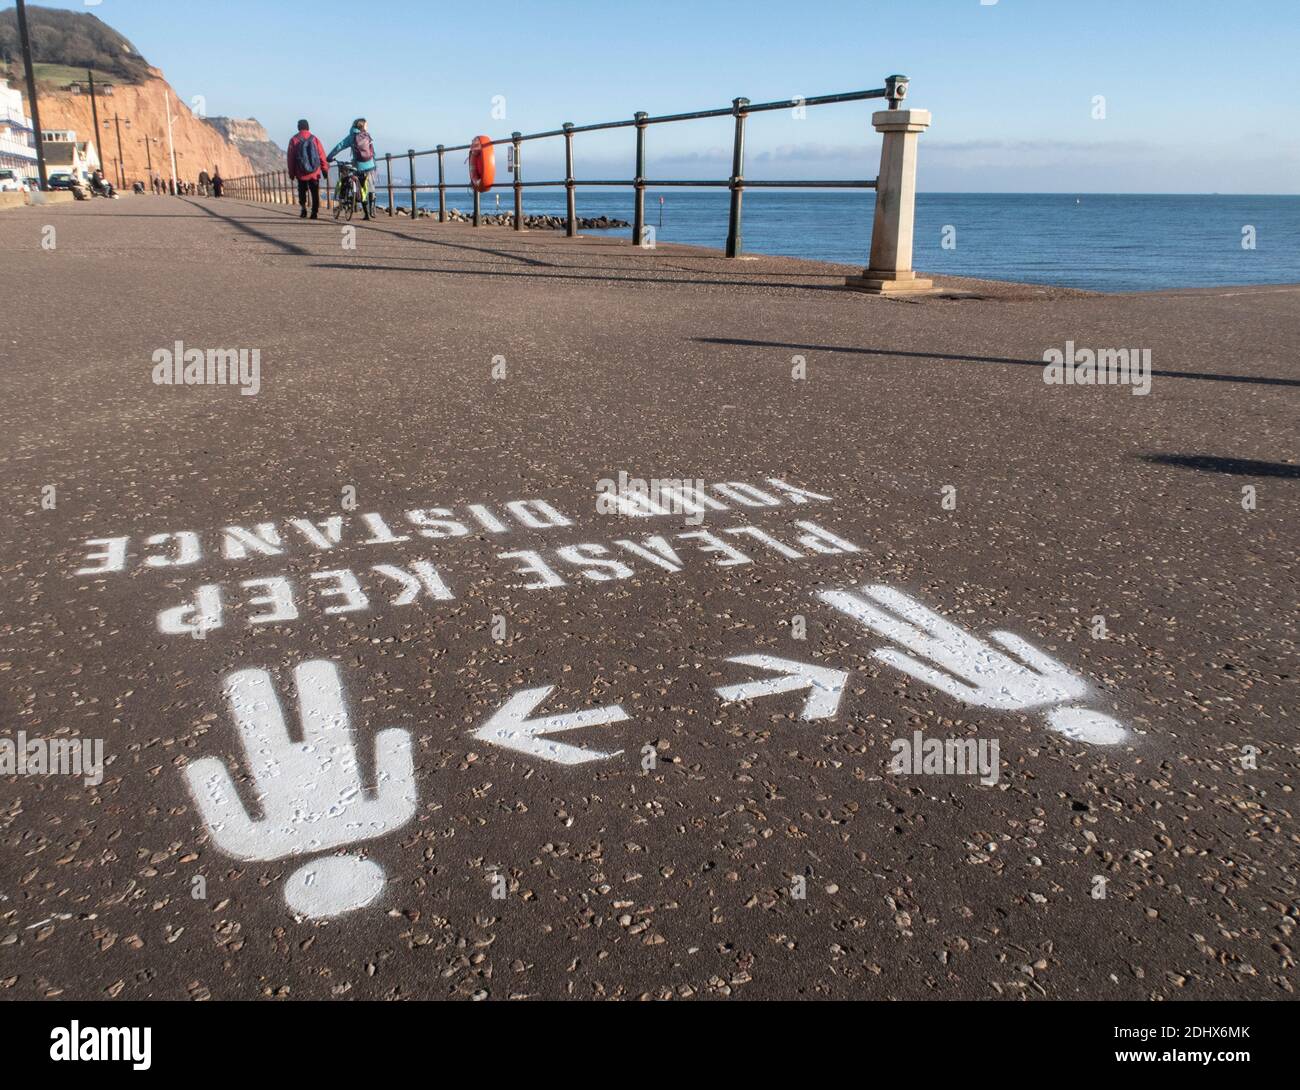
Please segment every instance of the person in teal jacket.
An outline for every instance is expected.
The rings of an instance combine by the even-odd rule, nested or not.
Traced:
[[[328,153],[327,162],[333,162],[338,154],[345,149],[350,150],[352,155],[352,164],[358,173],[361,190],[361,202],[365,218],[370,219],[371,176],[376,168],[374,141],[368,130],[366,118],[358,118],[354,122],[349,134],[343,139]]]

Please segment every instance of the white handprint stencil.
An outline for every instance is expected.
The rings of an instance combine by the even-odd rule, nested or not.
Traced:
[[[210,757],[191,762],[184,770],[188,785],[216,847],[236,859],[265,861],[329,850],[379,837],[398,829],[415,815],[416,795],[410,733],[400,729],[382,730],[376,737],[376,788],[372,798],[363,791],[353,733],[336,665],[323,659],[301,663],[294,671],[303,740],[292,742],[268,671],[256,669],[239,671],[227,677],[225,695],[240,734],[263,819],[254,821],[245,810],[223,761]],[[382,889],[384,874],[378,864],[353,856],[317,858],[297,870],[286,882],[286,899],[294,910],[311,917],[333,916],[370,904]]]
[[[1047,716],[1051,728],[1072,739],[1100,745],[1118,744],[1128,736],[1124,727],[1110,716],[1082,707],[1062,707],[1089,694],[1089,685],[1060,662],[1008,631],[992,631],[990,639],[1019,658],[1020,662],[950,622],[906,594],[886,586],[868,584],[857,591],[822,591],[819,598],[911,653],[885,647],[874,652],[876,658],[965,703],[992,709],[1017,710],[1052,707]]]

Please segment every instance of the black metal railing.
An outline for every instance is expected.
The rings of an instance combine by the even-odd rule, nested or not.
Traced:
[[[639,111],[632,119],[584,125],[565,123],[560,128],[531,134],[513,132],[510,137],[489,141],[491,147],[510,145],[513,155],[514,230],[523,230],[523,191],[528,188],[563,187],[567,194],[567,235],[577,234],[576,189],[583,187],[621,187],[634,189],[632,242],[639,245],[645,240],[645,192],[648,188],[679,187],[728,188],[731,193],[726,254],[733,258],[742,252],[743,194],[748,188],[822,188],[875,189],[878,179],[848,180],[746,180],[744,174],[746,121],[750,114],[884,98],[894,110],[908,93],[908,78],[901,75],[890,75],[882,88],[754,104],[745,98],[734,98],[731,107],[657,116]],[[726,179],[652,179],[646,177],[646,134],[650,126],[724,117],[735,117],[731,176]],[[473,226],[482,225],[481,192],[470,184],[446,182],[446,155],[472,150],[473,142],[379,156],[385,167],[385,181],[373,187],[386,195],[389,215],[395,214],[394,193],[401,188],[409,191],[413,217],[420,191],[438,191],[438,221],[447,222],[447,191],[470,190],[473,194]],[[628,179],[579,179],[575,176],[574,141],[575,135],[635,127],[635,177]],[[225,186],[230,197],[273,203],[295,203],[295,184],[284,170],[229,180]],[[522,147],[525,143],[562,137],[565,144],[565,178],[545,181],[524,181],[522,170]],[[437,182],[418,183],[415,160],[431,156],[437,158]],[[404,185],[393,182],[393,161],[406,159],[410,178]],[[332,186],[322,182],[326,204],[332,203]]]

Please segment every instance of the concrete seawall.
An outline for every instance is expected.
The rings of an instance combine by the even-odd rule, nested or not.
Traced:
[[[23,191],[21,192],[0,192],[0,211],[36,205],[52,205],[74,203],[76,199],[70,191],[51,191],[34,194]]]

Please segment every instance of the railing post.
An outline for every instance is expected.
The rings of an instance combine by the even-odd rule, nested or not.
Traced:
[[[327,209],[332,210],[333,200],[333,187],[330,183],[330,168],[329,164],[324,164],[322,170],[322,183],[325,187],[325,203]]]
[[[438,198],[439,222],[446,222],[445,184],[444,161],[444,145],[440,144],[437,146],[438,168]]]
[[[514,154],[514,178],[513,182],[514,196],[514,231],[523,231],[521,139],[522,134],[516,130],[512,135],[512,143]]]
[[[415,154],[414,149],[408,149],[408,158],[410,189],[411,207],[410,216],[413,221],[417,216],[417,187],[415,169]]]
[[[565,122],[563,126],[565,139],[565,167],[566,177],[565,181],[567,202],[567,224],[566,233],[567,237],[576,237],[577,233],[576,208],[576,181],[574,175],[573,132],[574,126],[572,122]]]
[[[846,278],[847,287],[874,294],[899,295],[930,291],[934,287],[931,280],[917,278],[912,267],[918,138],[930,125],[931,115],[928,110],[900,109],[898,104],[906,97],[908,82],[906,76],[890,76],[886,83],[890,105],[888,110],[875,112],[872,118],[873,126],[883,137],[868,265],[860,275]]]
[[[391,160],[391,153],[385,153],[387,187],[388,193],[387,207],[390,217],[394,216],[395,212]]]
[[[730,258],[738,257],[742,249],[742,214],[745,122],[747,115],[744,108],[749,105],[749,99],[741,97],[733,100],[733,111],[736,117],[733,150],[733,158],[729,223],[726,247],[726,256]]]
[[[647,112],[641,111],[634,114],[636,125],[636,159],[634,183],[634,192],[635,196],[634,207],[633,242],[636,246],[642,245],[645,227],[644,212],[645,182],[645,144]]]
[[[472,224],[475,228],[481,226],[481,194],[476,187],[473,191],[473,205]]]

